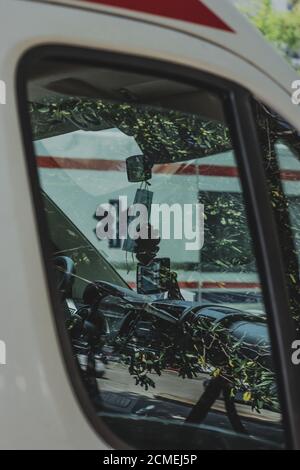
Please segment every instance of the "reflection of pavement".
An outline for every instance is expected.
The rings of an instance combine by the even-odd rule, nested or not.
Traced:
[[[139,385],[135,385],[135,379],[130,375],[126,366],[118,363],[109,363],[106,367],[105,380],[100,380],[100,386],[102,390],[107,390],[117,392],[139,393],[150,398],[154,398],[158,395],[164,394],[172,394],[175,398],[188,403],[192,400],[196,402],[203,392],[203,382],[207,377],[203,374],[201,378],[193,379],[181,379],[176,372],[166,371],[160,376],[156,374],[149,374],[156,386],[155,388],[150,387],[147,391]]]
[[[102,361],[96,358],[95,361],[95,369],[96,377],[102,377],[105,373],[105,366]],[[87,355],[85,354],[77,354],[77,359],[81,369],[84,371],[87,369]]]
[[[157,398],[190,407],[196,403],[204,390],[204,383],[208,376],[207,374],[199,374],[199,377],[192,379],[181,379],[176,372],[165,370],[161,376],[154,374],[149,374],[155,383],[155,388],[150,387],[147,391],[139,385],[135,385],[135,381],[128,371],[128,367],[119,363],[110,362],[106,367],[105,375],[103,379],[98,379],[99,389],[104,392],[114,392],[118,393],[140,395],[145,398],[153,399]],[[247,417],[265,421],[274,422],[280,421],[280,414],[268,411],[264,411],[260,414],[253,412],[249,406],[237,404],[237,409],[240,415]],[[224,411],[223,401],[220,399],[213,405],[213,410]]]

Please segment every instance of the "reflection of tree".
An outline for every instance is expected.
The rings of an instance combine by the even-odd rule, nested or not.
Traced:
[[[206,191],[208,192],[200,192],[199,197],[205,208],[205,220],[204,233],[205,242],[201,252],[201,269],[205,271],[236,272],[246,271],[247,272],[256,271],[255,263],[249,230],[245,230],[248,224],[242,197],[240,193],[220,192]]]
[[[137,323],[135,320],[125,336],[119,336],[115,342],[115,347],[123,356],[123,360],[128,364],[130,373],[138,384],[145,388],[155,387],[155,383],[151,374],[155,373],[160,376],[164,370],[170,367],[177,370],[180,377],[185,378],[194,378],[204,371],[210,374],[213,378],[221,377],[232,399],[241,391],[244,402],[251,404],[253,409],[258,411],[264,407],[274,410],[278,410],[278,402],[275,387],[275,377],[270,364],[270,348],[267,337],[258,338],[256,345],[248,344],[244,338],[237,340],[224,322],[213,322],[209,319],[204,317],[198,318],[196,322],[190,321],[174,325],[164,324],[151,316],[152,332],[146,344],[140,345],[135,336]],[[245,321],[257,321],[261,322],[265,320],[244,316]]]
[[[295,238],[299,234],[296,226],[291,225],[289,209],[289,198],[283,188],[281,178],[281,164],[278,157],[275,143],[283,142],[292,148],[296,158],[300,159],[300,141],[298,133],[288,125],[285,121],[265,107],[256,103],[255,108],[256,120],[258,124],[258,133],[263,152],[263,162],[267,180],[271,203],[274,210],[274,215],[277,226],[277,232],[283,253],[283,257],[286,280],[289,292],[290,311],[297,322],[296,326],[299,330],[300,314],[300,289],[299,260],[297,250],[295,244]]]
[[[98,130],[116,127],[127,135],[134,137],[144,154],[151,158],[153,163],[158,163],[189,160],[226,151],[231,148],[229,133],[228,129],[220,123],[206,120],[196,115],[135,104],[107,102],[103,100],[85,100],[66,99],[55,102],[40,104],[30,103],[30,110],[34,140],[41,139],[57,133],[70,132],[78,129],[91,130]]]
[[[300,6],[300,0],[288,0],[288,6],[289,6],[291,10],[296,9],[298,9]]]

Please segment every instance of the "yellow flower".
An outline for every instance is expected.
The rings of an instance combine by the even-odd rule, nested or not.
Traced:
[[[243,399],[245,402],[249,402],[250,401],[252,397],[251,392],[247,391],[249,392],[245,392],[243,395]]]

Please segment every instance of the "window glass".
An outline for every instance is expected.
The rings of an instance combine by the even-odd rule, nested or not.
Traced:
[[[260,140],[263,153],[265,169],[269,185],[270,195],[275,213],[281,245],[284,252],[284,257],[287,285],[289,290],[290,306],[293,316],[297,322],[296,326],[299,330],[298,324],[300,320],[300,285],[299,281],[300,245],[300,225],[299,221],[300,209],[300,139],[299,132],[284,119],[261,103],[255,102],[254,107]]]
[[[31,121],[36,164],[52,250],[53,269],[66,326],[83,380],[96,411],[122,440],[136,447],[161,449],[250,448],[269,448],[283,445],[281,418],[262,293],[236,160],[224,114],[222,94],[204,88],[156,77],[101,68],[41,61],[34,69],[28,83],[28,108]],[[47,77],[49,68],[56,71]]]

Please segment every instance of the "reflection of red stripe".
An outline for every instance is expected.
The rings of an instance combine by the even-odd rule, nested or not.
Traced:
[[[203,288],[233,288],[231,289],[238,288],[245,289],[256,288],[260,288],[260,284],[259,283],[249,282],[225,282],[222,281],[218,282],[203,282],[202,285]]]
[[[300,171],[294,170],[283,170],[279,173],[281,174],[281,179],[289,181],[299,181],[300,179]]]
[[[209,165],[206,164],[200,165],[181,163],[171,164],[165,164],[155,165],[153,169],[153,173],[162,173],[166,174],[183,175],[196,175],[198,174],[204,176],[217,176],[238,177],[238,170],[236,167]]]
[[[72,169],[106,171],[118,171],[122,172],[126,171],[126,166],[125,161],[121,160],[91,159],[71,158],[44,156],[37,156],[37,165],[41,168]],[[183,163],[175,163],[171,164],[158,164],[153,167],[153,173],[160,174],[187,175],[215,176],[224,177],[239,177],[238,169],[235,167],[216,165],[199,165]],[[294,170],[281,170],[281,179],[288,181],[300,181],[300,171]]]
[[[183,289],[198,289],[199,287],[209,289],[252,289],[261,287],[259,283],[249,282],[215,282],[205,281],[201,283],[194,281],[179,281],[179,287]],[[128,284],[133,288],[136,287],[136,283],[132,282]]]
[[[228,32],[232,32],[234,31],[211,10],[199,0],[116,0],[80,0],[82,1],[127,9],[129,10],[141,12],[188,22],[223,30]]]
[[[125,161],[117,160],[106,160],[73,158],[51,157],[43,157],[39,156],[37,159],[37,165],[41,168],[51,168],[72,169],[89,170],[112,171],[126,171]]]
[[[52,168],[89,170],[108,171],[126,171],[126,166],[123,160],[86,159],[76,158],[68,158],[44,156],[37,156],[37,163],[40,168]],[[181,163],[177,163],[175,164],[165,164],[155,165],[153,169],[153,173],[160,174],[189,175],[198,175],[217,176],[238,177],[238,170],[234,167],[209,165],[200,165]]]

